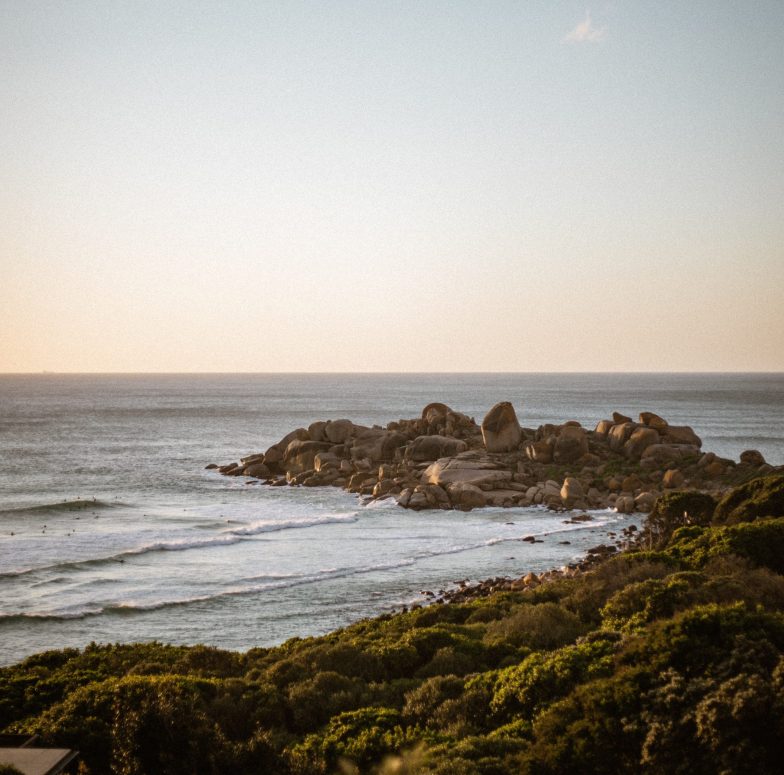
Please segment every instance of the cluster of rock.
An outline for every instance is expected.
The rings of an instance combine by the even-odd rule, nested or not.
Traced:
[[[488,506],[527,506],[539,504],[558,509],[613,508],[622,513],[648,512],[662,490],[686,487],[719,492],[745,479],[772,469],[759,452],[750,449],[741,455],[740,464],[702,451],[702,441],[689,426],[674,426],[652,412],[642,412],[637,422],[617,412],[590,431],[575,421],[542,425],[535,429],[521,427],[511,402],[501,402],[492,407],[481,424],[440,402],[427,405],[419,418],[390,422],[386,427],[358,425],[347,419],[314,422],[307,428],[297,428],[263,453],[252,454],[226,466],[208,465],[226,475],[251,477],[271,485],[334,486],[375,499],[394,497],[401,506],[411,509],[470,509]]]

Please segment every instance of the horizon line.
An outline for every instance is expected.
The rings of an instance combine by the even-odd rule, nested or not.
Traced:
[[[65,371],[41,370],[37,371],[0,372],[0,377],[17,376],[238,376],[242,375],[253,376],[328,376],[403,375],[535,375],[539,374],[588,375],[634,374],[645,375],[714,375],[721,374],[784,375],[784,370],[612,370],[597,371],[579,370],[567,370],[485,371],[358,371]]]

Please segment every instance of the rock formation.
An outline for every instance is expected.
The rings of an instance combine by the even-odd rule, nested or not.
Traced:
[[[755,449],[742,452],[738,463],[701,450],[702,441],[689,426],[673,426],[654,412],[640,412],[638,423],[617,411],[588,431],[575,421],[522,428],[511,402],[501,402],[492,407],[479,427],[474,420],[442,403],[427,404],[419,418],[391,422],[384,428],[358,425],[347,419],[317,421],[289,433],[265,452],[248,455],[235,464],[207,466],[225,475],[248,477],[248,484],[259,480],[271,485],[336,486],[370,499],[394,497],[401,506],[411,509],[471,509],[486,506],[543,506],[553,509],[614,509],[622,513],[648,512],[662,491],[685,488],[716,495],[759,474],[774,470]]]

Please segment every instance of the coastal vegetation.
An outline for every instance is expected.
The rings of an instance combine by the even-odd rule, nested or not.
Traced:
[[[0,671],[0,730],[38,735],[44,743],[79,748],[83,775],[161,773],[262,773],[288,775],[409,772],[433,775],[597,773],[779,773],[784,707],[784,473],[776,469],[720,496],[678,490],[660,495],[634,545],[571,576],[554,576],[494,592],[485,584],[459,600],[362,621],[322,637],[289,640],[281,646],[234,653],[203,646],[186,647],[160,644],[100,645],[44,652]]]

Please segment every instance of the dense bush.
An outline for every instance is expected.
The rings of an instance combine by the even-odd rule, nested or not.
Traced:
[[[735,524],[741,522],[752,521],[760,517],[779,516],[784,515],[784,475],[779,474],[761,477],[752,480],[735,488],[720,501],[715,510],[714,521],[718,524]]]
[[[657,499],[653,509],[646,520],[643,532],[644,539],[648,547],[654,549],[661,548],[667,544],[674,531],[679,528],[692,525],[703,526],[709,524],[713,516],[716,506],[716,502],[710,495],[697,492],[677,491],[662,495]]]

